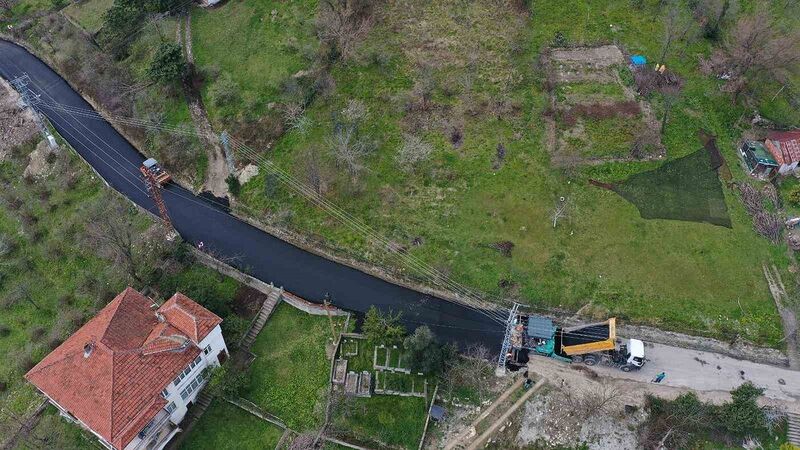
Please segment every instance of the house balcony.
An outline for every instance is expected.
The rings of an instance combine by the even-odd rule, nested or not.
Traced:
[[[170,414],[162,408],[153,419],[133,440],[124,450],[162,450],[166,445],[180,430],[177,425],[170,421]]]

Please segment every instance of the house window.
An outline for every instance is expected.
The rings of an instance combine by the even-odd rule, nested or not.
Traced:
[[[184,401],[196,390],[201,386],[205,379],[206,375],[205,370],[196,376],[180,393],[181,397]]]
[[[211,346],[210,344],[206,346],[203,351],[204,355],[208,355],[211,351]]]
[[[143,439],[151,430],[155,422],[155,419],[153,419],[140,431],[138,435],[139,439]]]
[[[165,389],[161,391],[161,396],[165,399],[167,398],[169,394],[167,389],[165,387]]]
[[[197,358],[190,363],[175,379],[173,382],[174,386],[178,386],[183,379],[200,363],[201,357],[197,355]]]
[[[169,415],[170,414],[175,411],[177,407],[174,402],[170,402],[165,408],[165,409]]]

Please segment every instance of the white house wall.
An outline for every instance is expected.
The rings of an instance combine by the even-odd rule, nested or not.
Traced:
[[[227,349],[219,324],[199,343],[201,361],[181,382],[177,387],[170,381],[166,389],[168,394],[166,398],[167,404],[173,401],[177,408],[170,414],[170,420],[176,424],[180,423],[183,419],[187,411],[189,403],[194,401],[202,388],[195,390],[185,401],[181,398],[180,393],[201,371],[207,367],[220,365],[217,356],[222,349],[227,353]],[[209,345],[212,347],[207,355],[203,350]]]

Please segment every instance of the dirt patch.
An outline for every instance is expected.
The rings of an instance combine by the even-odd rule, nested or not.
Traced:
[[[0,78],[0,160],[3,160],[9,150],[31,140],[38,132],[38,127],[35,121],[32,111],[28,108],[21,109],[19,102],[20,98],[17,92],[4,80]]]
[[[259,169],[257,165],[253,164],[249,164],[239,171],[238,177],[240,184],[243,185],[259,174]]]
[[[555,121],[555,139],[548,137],[548,147],[554,164],[566,167],[584,164],[660,159],[665,156],[665,149],[660,140],[660,123],[656,120],[648,103],[642,99],[637,100],[635,91],[622,81],[620,71],[630,70],[625,66],[625,58],[621,50],[615,45],[587,48],[553,49],[543,55],[543,61],[547,71],[548,87],[551,99],[550,109],[559,120]],[[647,145],[642,145],[643,136],[647,136]]]
[[[208,164],[204,186],[205,190],[210,191],[215,197],[229,197],[228,187],[225,181],[229,174],[223,150],[209,120],[200,95],[195,87],[191,77],[186,77],[183,84],[184,92],[192,119],[198,135],[205,142]],[[177,40],[182,43],[185,53],[189,55],[188,59],[190,68],[190,73],[194,73],[192,51],[191,28],[191,21],[188,16],[185,22],[185,36],[181,32],[181,25],[177,30]]]
[[[624,101],[622,102],[608,102],[580,104],[566,110],[563,114],[563,121],[568,126],[574,126],[579,117],[595,119],[601,120],[616,117],[625,117],[629,118],[636,117],[641,113],[641,107],[636,101]]]
[[[618,47],[614,45],[607,45],[598,47],[587,47],[567,49],[562,48],[550,50],[549,58],[553,63],[553,67],[557,82],[573,82],[581,81],[616,82],[615,74],[605,70],[624,62],[624,56]]]
[[[620,402],[615,403],[610,416],[602,414],[585,419],[565,411],[563,397],[559,388],[535,397],[526,404],[517,439],[519,445],[539,444],[548,447],[571,447],[577,442],[586,443],[588,449],[639,449],[636,429],[646,418],[646,414],[642,410],[638,401],[635,412],[626,415],[624,405]],[[570,383],[574,384],[586,384],[595,390],[603,385],[599,382],[593,383],[588,381],[584,383]],[[575,389],[584,392],[588,387],[571,386],[564,382],[564,389]]]
[[[234,313],[243,318],[252,319],[259,311],[263,303],[267,299],[267,295],[255,289],[248,286],[243,286],[239,288],[234,297],[233,308]]]
[[[25,169],[23,175],[24,177],[41,178],[47,176],[52,171],[56,154],[49,146],[47,141],[41,140],[34,150],[29,155],[29,164]]]

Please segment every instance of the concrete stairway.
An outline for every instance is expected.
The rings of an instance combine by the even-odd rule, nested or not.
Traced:
[[[792,445],[800,447],[800,414],[789,412],[788,415],[788,440]]]
[[[274,288],[263,303],[259,312],[247,333],[243,337],[239,344],[239,348],[242,350],[248,351],[271,314],[280,301],[283,293],[283,288]]]

